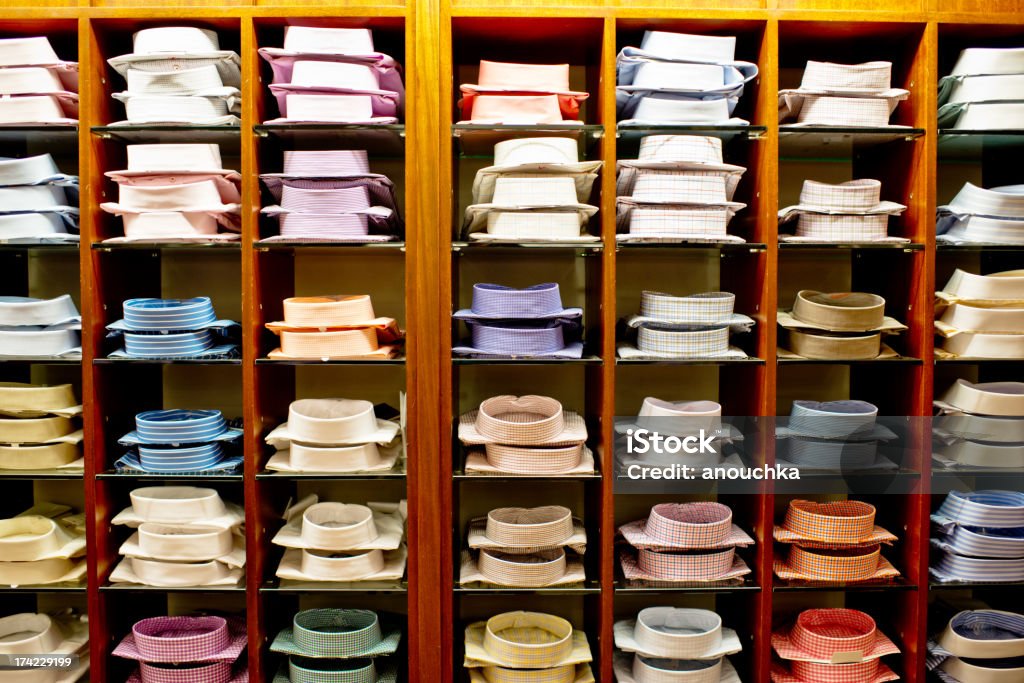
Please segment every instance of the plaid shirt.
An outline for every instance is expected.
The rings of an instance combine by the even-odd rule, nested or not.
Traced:
[[[571,511],[567,507],[551,505],[534,508],[524,508],[510,507],[491,510],[487,515],[486,534],[487,538],[510,548],[522,548],[539,549],[559,546],[572,537],[575,527]]]
[[[783,526],[789,531],[807,539],[823,541],[832,544],[858,544],[871,535],[874,529],[875,509],[871,504],[850,500],[821,503],[804,500],[792,500],[789,505]]]
[[[665,325],[645,323],[639,326],[637,347],[640,351],[656,355],[681,358],[710,357],[725,355],[729,349],[729,324],[707,325]]]
[[[822,608],[802,610],[788,633],[772,633],[772,646],[782,659],[831,663],[836,655],[858,655],[855,660],[874,659],[884,655],[898,653],[898,649],[891,641],[878,631],[874,619],[864,612],[846,608]]]
[[[140,661],[140,666],[137,676],[140,683],[230,683],[238,683],[242,680],[248,680],[247,672],[232,677],[232,664],[223,662],[217,662],[209,664],[187,665],[174,664],[169,665],[152,664]]]
[[[841,97],[822,95],[805,95],[797,119],[798,123],[813,125],[827,125],[849,127],[888,127],[890,114],[894,108],[895,102],[885,98],[853,97]]]
[[[645,290],[641,295],[640,315],[669,322],[688,323],[714,323],[728,320],[733,314],[736,295],[726,292],[707,292],[684,296],[677,296]]]
[[[293,636],[296,646],[314,656],[340,658],[362,656],[371,651],[383,640],[377,613],[368,610],[323,608],[306,610],[296,614],[293,620]]]
[[[511,669],[543,669],[556,666],[569,657],[573,649],[573,627],[567,620],[553,615],[534,612],[511,612],[493,616],[487,621],[483,644],[485,651],[495,659],[506,663]]]
[[[772,683],[883,683],[887,681],[898,680],[899,676],[883,663],[875,659],[865,662],[845,664],[833,664],[798,662],[792,662],[789,671],[777,663],[773,664],[770,673]]]
[[[850,241],[855,242],[880,240],[888,236],[887,230],[889,214],[858,215],[811,214],[799,214],[795,233],[797,237],[811,238],[826,241]]]
[[[694,502],[682,504],[672,503],[657,504],[652,508],[644,529],[645,533],[658,543],[666,547],[689,548],[714,548],[722,546],[729,537],[732,526],[732,512],[727,506],[713,502]]]
[[[881,92],[890,89],[892,62],[878,61],[857,64],[843,64],[808,60],[802,78],[800,88],[806,90],[851,90]]]
[[[555,548],[528,554],[505,553],[497,550],[481,549],[478,556],[477,562],[480,573],[495,584],[517,587],[540,587],[552,585],[566,574],[567,560],[565,550],[561,548]]]
[[[864,548],[846,549],[808,549],[796,545],[791,547],[788,559],[785,563],[777,561],[776,566],[783,571],[779,573],[811,579],[840,582],[853,582],[872,579],[879,567],[880,553],[880,546],[869,546]]]
[[[642,572],[653,578],[673,580],[715,580],[727,574],[733,566],[735,549],[730,547],[720,551],[660,552],[648,550],[639,550],[637,554],[637,565]]]

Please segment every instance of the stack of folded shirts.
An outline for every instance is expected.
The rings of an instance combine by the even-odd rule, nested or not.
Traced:
[[[113,650],[112,655],[138,662],[138,668],[129,677],[125,683],[148,683],[158,681],[214,681],[226,683],[248,683],[247,658],[242,655],[247,645],[247,634],[244,618],[211,616],[164,616],[142,619],[134,624],[131,631]]]
[[[364,472],[381,472],[393,470],[402,453],[401,426],[397,421],[376,418],[373,405],[370,401],[343,399],[301,399],[290,403],[287,421],[274,429],[265,439],[268,444],[278,449],[266,465],[268,470],[286,472],[346,473]]]
[[[978,609],[959,612],[951,618],[942,633],[928,643],[927,667],[944,683],[969,683],[977,681],[1007,682],[1020,679],[1024,674],[1024,614],[990,609]]]
[[[879,443],[896,439],[897,435],[885,426],[876,422],[878,408],[871,403],[857,400],[844,400],[823,402],[796,400],[793,404],[788,422],[776,429],[777,460],[780,465],[805,470],[840,471],[853,471],[873,469],[893,469],[899,466],[878,452]]]
[[[933,419],[933,433],[935,437],[933,460],[937,466],[946,468],[987,469],[1024,469],[1024,414],[1024,382],[1006,382],[972,383],[959,378],[934,405],[939,415]]]
[[[133,35],[133,53],[112,58],[107,62],[126,80],[127,90],[111,96],[124,104],[127,118],[112,125],[180,124],[187,125],[238,125],[239,119],[236,115],[240,110],[240,59],[237,53],[220,49],[219,38],[215,31],[194,27],[167,26],[140,30]]]
[[[897,357],[897,353],[882,341],[882,335],[896,334],[908,328],[885,314],[885,298],[875,294],[862,292],[827,293],[811,290],[799,290],[791,310],[777,312],[778,323],[788,332],[788,347],[778,349],[781,357],[833,360],[854,360]]]
[[[888,120],[898,104],[909,97],[909,90],[891,87],[892,62],[876,61],[853,65],[808,61],[799,88],[779,90],[779,122],[807,126],[870,127],[891,127]]]
[[[780,660],[772,664],[770,672],[772,683],[812,683],[835,682],[880,683],[899,679],[898,675],[879,659],[883,656],[900,653],[898,647],[876,627],[874,619],[864,612],[842,608],[806,609],[800,613],[790,628],[772,633],[771,644]]]
[[[704,400],[686,401],[668,401],[652,397],[645,397],[635,418],[617,418],[614,427],[618,439],[615,449],[617,465],[625,475],[631,466],[657,468],[678,465],[703,469],[716,466],[724,466],[729,469],[743,465],[737,453],[727,453],[727,444],[742,439],[744,435],[732,424],[722,422],[722,405],[716,402]],[[681,453],[658,445],[651,441],[646,451],[642,453],[632,451],[623,441],[638,429],[668,437],[675,437],[681,440],[692,435],[697,441],[702,436],[709,438],[713,452]]]
[[[552,398],[532,395],[518,397],[503,395],[489,398],[481,403],[478,410],[469,412],[459,417],[458,438],[463,444],[471,449],[466,458],[464,469],[467,474],[540,476],[588,474],[595,472],[594,455],[585,444],[588,435],[585,422],[578,413],[563,410],[562,404]]]
[[[486,517],[470,520],[467,544],[470,549],[462,553],[459,583],[463,585],[480,583],[507,587],[532,588],[577,584],[586,580],[582,559],[586,546],[586,530],[581,520],[574,518],[570,509],[562,506],[552,505],[533,508],[508,507],[491,510]]]
[[[985,243],[1015,245],[1024,244],[1024,185],[1010,185],[984,189],[967,182],[949,204],[937,207],[937,239],[941,242],[956,244]]]
[[[963,357],[1005,359],[1024,359],[1024,270],[998,272],[984,275],[970,273],[957,269],[942,290],[936,293],[936,333],[944,338],[941,347],[936,346],[935,353],[938,358]]]
[[[240,506],[224,502],[215,489],[187,486],[156,486],[135,489],[129,493],[131,505],[113,518],[110,524],[126,526],[135,530],[118,551],[123,558],[110,575],[110,582],[166,587],[233,586],[241,583],[246,558],[243,526],[244,512]]]
[[[393,241],[401,232],[402,222],[398,212],[393,182],[385,176],[371,172],[366,150],[285,150],[282,172],[259,176],[277,204],[262,208],[261,213],[277,220],[279,227],[278,234],[264,241],[367,242]]]
[[[462,98],[458,103],[462,117],[460,124],[553,124],[566,123],[579,124],[580,104],[589,97],[589,93],[570,90],[569,64],[527,64],[505,63],[481,60],[479,67],[479,84],[460,84]]]
[[[640,47],[625,47],[616,58],[617,87],[616,92],[618,126],[690,124],[746,125],[747,121],[731,117],[745,84],[758,76],[757,65],[735,59],[736,37],[695,35],[660,31],[646,31]]]
[[[241,467],[243,459],[236,446],[243,433],[242,429],[230,427],[219,410],[189,410],[173,409],[145,411],[135,416],[136,429],[117,440],[119,444],[131,450],[114,463],[117,471],[141,474],[190,474],[217,475],[234,473]]]
[[[78,177],[61,173],[49,153],[25,158],[0,157],[0,243],[75,242],[79,241]],[[7,101],[0,97],[0,106]]]
[[[471,683],[489,683],[495,680],[520,680],[566,681],[574,683],[594,683],[594,678],[589,665],[592,655],[586,633],[581,629],[575,629],[568,620],[554,615],[535,612],[515,611],[496,615],[484,621],[473,623],[466,628],[464,646],[465,656],[463,666],[467,669]]]
[[[644,290],[641,295],[640,313],[625,319],[625,325],[630,339],[619,344],[617,350],[619,357],[624,359],[643,358],[718,358],[725,357],[746,358],[747,354],[737,347],[730,345],[730,334],[749,331],[755,320],[745,315],[734,313],[735,295],[727,292],[709,292],[680,296]],[[632,337],[632,330],[636,330],[635,343]]]
[[[938,127],[970,130],[994,130],[1021,129],[1024,118],[1024,48],[969,48],[962,51],[950,75],[939,80],[938,105]]]
[[[260,48],[259,53],[271,66],[273,77],[270,89],[277,101],[280,117],[266,122],[270,124],[313,123],[372,124],[397,124],[404,114],[404,90],[401,68],[392,57],[375,51],[372,32],[366,28],[340,28],[297,26],[285,26],[283,48]]]
[[[401,630],[393,621],[380,618],[376,612],[363,609],[318,608],[301,611],[293,617],[292,626],[282,629],[273,640],[270,651],[288,656],[287,665],[282,664],[272,683],[310,683],[314,681],[342,681],[380,683],[397,680],[397,666],[392,656],[397,651],[401,638]]]
[[[794,235],[779,235],[780,241],[815,243],[846,242],[908,242],[906,238],[888,236],[887,229],[889,216],[901,214],[907,206],[880,200],[881,182],[873,179],[859,179],[836,184],[805,180],[802,187],[798,204],[779,210],[779,225],[791,222],[795,218],[797,222]]]
[[[790,549],[785,559],[778,553],[774,563],[774,572],[778,578],[789,581],[807,581],[825,584],[839,584],[890,581],[901,574],[880,554],[881,544],[890,544],[899,539],[875,523],[875,507],[862,501],[847,500],[819,503],[812,500],[791,500],[783,524],[774,526],[774,537],[777,542],[790,545]]]
[[[79,470],[84,466],[80,446],[84,434],[74,420],[83,413],[70,384],[50,386],[3,382],[0,386],[0,470]]]
[[[318,502],[317,495],[309,495],[287,509],[284,514],[285,524],[272,539],[272,543],[286,549],[276,573],[279,578],[294,581],[333,582],[396,581],[403,578],[408,553],[404,543],[406,512],[406,503],[370,502],[365,505],[334,502]]]
[[[80,355],[80,340],[81,318],[74,302],[68,293],[51,299],[11,296],[0,296],[0,356],[68,357]]]
[[[52,670],[32,669],[21,674],[14,671],[8,671],[7,680],[15,681],[19,678],[32,682],[73,683],[83,678],[89,669],[89,638],[87,617],[68,608],[52,614],[36,613],[16,613],[0,618],[0,654],[7,662],[9,657],[63,657],[78,656],[69,669]]]
[[[664,503],[653,506],[647,519],[634,521],[619,527],[618,531],[623,541],[619,553],[623,575],[627,580],[660,585],[725,585],[739,583],[751,570],[735,551],[737,547],[746,547],[754,544],[754,540],[732,522],[733,516],[730,507],[714,502],[694,502],[690,503]]]
[[[17,516],[0,520],[0,544],[3,548],[3,555],[0,561],[0,586],[48,585],[58,583],[79,583],[85,575],[86,565],[85,557],[86,549],[85,522],[84,513],[72,514],[70,506],[41,502]]]
[[[280,337],[280,348],[271,351],[267,356],[277,359],[300,359],[391,358],[398,354],[398,345],[404,335],[393,318],[375,316],[370,295],[326,295],[324,296],[294,297],[283,300],[284,321],[268,323],[265,327]]]
[[[70,124],[78,124],[78,63],[60,60],[46,36],[0,39],[0,126]]]
[[[465,226],[469,239],[484,241],[514,241],[594,242],[600,239],[585,232],[586,225],[598,208],[588,204],[601,161],[579,162],[578,142],[572,138],[542,137],[505,140],[494,145],[494,164],[478,171],[474,179],[472,205],[466,209]]]
[[[983,490],[969,492],[951,491],[940,507],[931,517],[936,535],[930,543],[938,552],[929,570],[932,577],[939,582],[1001,582],[1014,583],[1024,581],[1024,492],[1005,490]]]
[[[582,308],[563,308],[558,285],[554,283],[542,283],[521,290],[496,284],[474,284],[471,308],[458,310],[452,317],[465,322],[470,332],[470,339],[453,348],[453,353],[459,356],[582,358],[583,344],[579,341],[582,316]]]
[[[713,683],[740,683],[739,676],[726,656],[738,653],[742,650],[741,640],[733,629],[723,627],[721,617],[710,610],[658,606],[641,609],[635,618],[616,622],[613,627],[615,647],[614,672],[619,683],[648,683],[689,680]]]
[[[637,160],[618,160],[617,198],[617,241],[700,242],[745,242],[742,238],[727,234],[728,223],[741,205],[731,202],[744,171],[744,167],[723,163],[722,140],[716,137],[685,135],[650,135],[642,139]],[[662,192],[675,191],[676,197],[663,197]],[[662,205],[666,199],[673,199],[674,203]],[[638,185],[641,193],[636,195]]]
[[[105,172],[106,176],[118,184],[118,201],[100,203],[101,210],[122,217],[124,236],[105,241],[177,241],[238,240],[240,228],[240,174],[236,171],[222,168],[220,148],[218,144],[139,144],[126,146],[128,169]],[[218,232],[221,227],[229,232]]]
[[[158,299],[152,298],[130,299],[123,302],[123,318],[107,326],[109,339],[123,338],[124,347],[109,354],[110,358],[180,359],[185,358],[230,358],[238,356],[238,346],[230,341],[239,326],[235,321],[217,319],[210,297],[197,297],[190,299]]]

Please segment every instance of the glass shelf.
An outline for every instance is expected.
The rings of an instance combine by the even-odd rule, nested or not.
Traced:
[[[716,137],[720,138],[725,142],[736,140],[750,141],[763,139],[767,134],[767,128],[762,126],[726,125],[719,126],[709,125],[694,125],[665,124],[661,125],[629,126],[617,126],[615,130],[616,137],[625,142],[637,141],[649,135],[695,135]]]
[[[5,470],[0,472],[0,481],[7,480],[81,480],[84,476],[83,470]]]
[[[1014,366],[1024,363],[1024,359],[997,359],[966,357],[956,357],[952,358],[935,358],[935,363],[942,365],[982,365],[991,366],[995,365]]]
[[[628,580],[618,575],[615,581],[614,590],[616,594],[646,594],[669,593],[695,593],[760,592],[761,588],[754,579],[748,577],[744,579],[742,583],[710,583],[679,585],[673,585],[656,581],[636,580]]]
[[[335,360],[307,359],[273,359],[265,357],[257,358],[255,362],[258,365],[283,365],[288,366],[311,365],[388,365],[395,366],[404,365],[407,360],[403,357],[384,359],[339,359]]]
[[[77,356],[65,358],[46,356],[0,356],[0,363],[24,363],[44,365],[80,365],[82,361],[81,356]]]
[[[453,589],[454,593],[458,595],[486,595],[490,596],[499,595],[580,595],[601,594],[601,588],[598,581],[588,580],[580,584],[532,588],[489,585],[484,584],[463,586],[456,582]]]
[[[547,474],[531,475],[491,474],[467,474],[463,469],[453,473],[453,481],[458,482],[472,481],[477,482],[499,482],[504,483],[546,481],[554,482],[559,481],[600,481],[602,477],[599,471],[588,474],[567,474],[551,475]]]
[[[599,253],[603,250],[603,243],[597,242],[584,244],[578,243],[574,244],[553,242],[527,242],[453,241],[451,245],[451,251],[457,255],[472,252],[490,252],[502,250],[527,252],[535,250],[554,251],[575,251],[578,255],[583,256],[588,254]]]
[[[950,129],[939,129],[937,150],[939,160],[979,160],[987,152],[1012,152],[1017,147],[1024,145],[1024,129],[1004,129],[982,130]]]
[[[256,474],[256,479],[266,481],[288,481],[292,480],[313,481],[367,481],[390,480],[403,480],[406,476],[405,469],[401,468],[377,473],[373,472],[355,473],[348,474],[344,473],[318,473],[263,471]]]
[[[389,156],[400,157],[404,155],[406,131],[404,124],[371,125],[320,123],[295,123],[291,124],[259,124],[254,126],[253,131],[258,137],[274,139],[291,144],[298,143],[337,146],[358,145],[358,149],[364,149],[374,156]]]
[[[525,137],[571,137],[577,140],[582,152],[602,138],[604,134],[604,125],[547,124],[526,124],[518,125],[512,124],[496,125],[468,124],[454,124],[451,129],[451,136],[458,141],[461,157],[479,157],[488,158],[493,157],[493,148],[496,143],[506,140]]]
[[[983,243],[957,244],[937,243],[936,248],[939,253],[951,254],[961,252],[999,251],[1012,252],[1024,251],[1024,244],[1013,245],[1005,244]]]
[[[902,356],[895,357],[853,360],[827,359],[785,358],[777,358],[777,363],[789,365],[797,364],[814,365],[858,365],[871,364],[922,365],[923,361],[918,358]]]
[[[98,587],[101,592],[138,593],[236,593],[245,594],[244,580],[240,585],[220,586],[194,586],[174,587],[152,586],[136,584],[109,584]]]
[[[383,581],[333,582],[300,581],[273,579],[267,582],[259,589],[261,593],[297,593],[301,594],[319,592],[366,593],[407,593],[408,585],[405,580]]]
[[[105,243],[107,242],[95,242],[90,245],[93,250],[105,252],[122,251],[151,252],[168,250],[183,251],[240,251],[242,246],[239,241],[220,241],[172,242],[161,242],[139,241]]]
[[[350,250],[356,252],[363,250],[404,252],[407,250],[405,241],[359,243],[355,242],[319,242],[297,241],[286,241],[264,242],[258,241],[253,243],[253,248],[257,251],[283,251],[287,252],[299,250],[305,251],[324,250]]]
[[[199,359],[155,359],[133,358],[97,358],[93,360],[93,365],[236,365],[240,366],[243,361],[239,358]]]
[[[929,582],[929,590],[949,590],[980,589],[994,589],[1017,588],[1024,587],[1024,582],[996,582],[990,581],[968,582],[938,582],[933,580]]]
[[[38,585],[0,586],[0,595],[5,594],[23,594],[46,593],[78,593],[85,594],[87,588],[84,582],[80,584],[52,584]]]
[[[634,359],[616,358],[615,365],[670,365],[693,366],[713,366],[736,365],[765,365],[766,361],[760,358],[753,357],[749,358],[723,358],[719,359],[713,358],[675,359]]]
[[[21,143],[27,145],[44,145],[48,147],[59,146],[77,146],[78,124],[60,124],[53,125],[0,126],[0,144],[8,145]]]
[[[826,243],[801,243],[780,241],[778,245],[779,250],[794,251],[820,251],[843,250],[901,250],[907,253],[923,251],[926,245],[919,243],[896,243],[874,242]]]
[[[123,126],[95,126],[91,128],[92,134],[100,138],[130,143],[201,143],[236,144],[240,142],[241,127],[237,125],[229,126],[163,125],[125,125]]]
[[[482,358],[452,357],[452,365],[599,365],[603,364],[603,360],[595,355],[586,355],[579,359],[549,358]]]
[[[901,577],[889,582],[859,582],[853,583],[831,582],[795,581],[780,580],[776,577],[772,592],[797,592],[804,591],[827,592],[866,592],[889,591],[915,591],[919,588],[913,584],[908,583]]]
[[[863,149],[889,143],[911,141],[923,136],[925,132],[923,128],[882,128],[828,127],[779,125],[779,157],[810,158],[850,158]]]
[[[219,482],[240,482],[244,479],[242,474],[185,474],[163,473],[141,473],[108,471],[96,474],[96,479],[139,481],[143,480],[156,481],[196,481]]]
[[[694,250],[717,251],[733,253],[758,253],[766,251],[767,245],[763,243],[712,243],[690,242],[617,242],[616,247],[616,252],[624,250],[628,251],[645,250]]]
[[[77,252],[80,246],[76,241],[75,243],[0,243],[0,251],[40,251],[64,253]]]

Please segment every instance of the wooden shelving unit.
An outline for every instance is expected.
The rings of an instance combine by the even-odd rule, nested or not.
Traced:
[[[1021,182],[1017,159],[1024,136],[948,136],[937,130],[935,85],[965,46],[1024,46],[1024,7],[1016,0],[923,0],[900,2],[816,0],[686,0],[519,2],[484,0],[385,0],[375,3],[227,2],[217,8],[200,1],[0,2],[0,36],[47,34],[63,58],[80,61],[81,121],[76,130],[0,130],[0,156],[51,151],[65,171],[81,175],[82,242],[78,248],[0,248],[2,294],[74,295],[84,318],[82,362],[0,362],[0,380],[74,383],[85,403],[85,478],[0,476],[4,512],[15,514],[34,499],[56,498],[85,508],[89,522],[88,584],[77,590],[0,590],[6,613],[70,604],[89,609],[93,681],[123,681],[129,668],[109,653],[138,617],[207,609],[243,611],[248,621],[250,677],[269,682],[279,661],[267,644],[297,610],[313,606],[370,607],[399,615],[407,622],[408,681],[462,681],[462,630],[468,622],[510,609],[536,609],[564,615],[589,634],[598,681],[612,682],[612,623],[654,604],[715,608],[743,639],[744,651],[733,659],[744,682],[766,682],[772,655],[768,634],[801,608],[845,605],[870,611],[903,651],[891,663],[907,683],[924,683],[927,622],[951,595],[991,600],[1000,608],[1024,605],[1022,587],[929,587],[928,514],[960,480],[932,474],[927,454],[907,464],[899,495],[867,496],[901,541],[887,553],[904,577],[892,587],[818,589],[790,586],[773,578],[772,526],[795,493],[768,482],[757,496],[700,491],[673,499],[715,498],[732,506],[738,521],[758,542],[742,554],[755,571],[742,587],[715,590],[640,589],[622,581],[614,546],[615,529],[666,498],[615,494],[611,471],[614,416],[635,414],[643,397],[719,400],[727,415],[784,416],[795,398],[860,398],[879,404],[882,414],[928,416],[932,398],[957,378],[1022,379],[1022,363],[933,363],[932,296],[958,264],[989,272],[1024,266],[1024,251],[935,247],[933,215],[967,179],[991,185]],[[728,141],[725,160],[748,167],[736,198],[748,205],[731,227],[749,243],[741,247],[618,248],[614,239],[615,159],[635,156],[639,137],[615,129],[615,54],[651,29],[738,36],[737,56],[760,66],[737,110],[758,132]],[[485,249],[462,243],[459,229],[474,172],[487,163],[487,132],[453,132],[459,83],[472,82],[479,59],[570,62],[575,85],[592,93],[584,108],[581,157],[604,161],[595,195],[601,243],[582,249]],[[109,524],[132,489],[157,480],[110,475],[120,437],[137,411],[192,402],[244,419],[245,472],[234,478],[200,479],[245,508],[248,557],[245,586],[228,590],[119,588],[107,582],[125,531]],[[258,47],[280,44],[283,25],[372,26],[379,48],[403,63],[408,97],[405,123],[369,140],[364,131],[340,128],[277,129],[260,125],[275,113]],[[117,189],[102,173],[124,166],[124,145],[139,141],[218,141],[227,167],[242,171],[242,244],[218,248],[112,247],[97,242],[118,233],[118,221],[98,209]],[[372,164],[395,180],[407,229],[402,246],[345,248],[253,245],[269,228],[258,216],[265,199],[257,174],[278,170],[282,149],[370,148]],[[159,24],[193,24],[217,29],[224,47],[242,54],[243,112],[237,130],[103,130],[121,114],[109,95],[124,85],[105,60],[130,51],[132,31]],[[395,585],[348,591],[285,591],[272,578],[280,553],[269,543],[288,499],[311,491],[345,502],[408,498],[408,577]],[[299,396],[341,396],[393,403],[407,392],[408,460],[405,476],[314,479],[265,475],[265,437]],[[499,393],[546,393],[586,417],[601,475],[543,480],[480,479],[461,475],[463,453],[451,429],[458,414]],[[459,590],[455,574],[468,520],[500,504],[568,504],[588,524],[587,584],[570,590]],[[523,285],[559,281],[565,301],[583,307],[589,361],[560,363],[453,362],[449,348],[464,330],[451,322],[451,311],[466,304],[475,281]],[[726,288],[758,323],[741,344],[760,363],[616,363],[616,322],[637,308],[642,288],[687,291]],[[897,343],[904,363],[784,363],[777,358],[775,312],[804,287],[870,290],[886,296],[890,313],[910,326]],[[409,335],[402,363],[292,364],[265,361],[273,340],[262,326],[278,318],[287,295],[370,292],[378,311],[399,318]],[[917,132],[895,137],[862,130],[842,134],[788,131],[777,122],[777,89],[795,85],[807,58],[849,62],[885,59],[894,62],[894,84],[912,91],[893,119]],[[118,318],[125,297],[212,294],[219,315],[242,322],[242,358],[225,364],[109,362],[104,326]],[[883,196],[910,207],[891,229],[913,243],[896,249],[778,247],[776,211],[794,198],[805,176],[829,181],[871,176],[883,181]],[[1024,476],[989,479],[990,486],[1019,486]],[[773,463],[773,443],[758,446],[764,462]]]

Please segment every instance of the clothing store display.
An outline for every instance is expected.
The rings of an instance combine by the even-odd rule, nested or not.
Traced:
[[[146,411],[135,416],[136,430],[121,437],[117,442],[131,450],[114,463],[117,471],[157,474],[165,473],[216,474],[232,474],[242,466],[242,456],[237,452],[237,444],[243,433],[242,429],[230,427],[219,410],[189,410],[174,409]]]
[[[623,127],[665,124],[747,125],[747,121],[731,116],[746,84],[758,76],[758,65],[735,59],[737,38],[733,36],[710,36],[650,30],[645,32],[640,47],[624,47],[616,57],[616,98],[618,125]]]
[[[723,504],[711,502],[667,503],[655,505],[646,520],[639,520],[620,527],[617,531],[624,541],[619,550],[619,557],[624,577],[630,581],[655,582],[659,584],[722,584],[737,583],[740,578],[751,571],[742,558],[734,553],[736,548],[753,545],[753,539],[732,522],[732,511]]]
[[[932,563],[929,569],[931,576],[939,582],[1024,582],[1024,493],[998,490],[978,490],[969,492],[953,491],[949,493],[939,508],[931,517],[935,534],[930,543],[937,552],[937,560]]]
[[[894,535],[874,524],[875,508],[870,504],[853,500],[821,503],[798,499],[790,501],[783,523],[773,528],[775,541],[790,545],[788,553],[777,556],[774,563],[774,573],[778,578],[788,581],[807,581],[839,584],[866,582],[887,582],[899,577],[900,573],[880,552],[881,547],[897,540]]]
[[[579,123],[581,103],[589,97],[589,93],[570,90],[570,64],[532,64],[510,63],[481,60],[479,64],[478,84],[460,84],[461,98],[458,104],[461,114],[461,124],[516,124]]]
[[[238,345],[232,341],[237,335],[238,322],[216,318],[210,297],[197,297],[190,299],[130,299],[123,302],[123,318],[106,326],[109,338],[123,340],[123,347],[109,354],[110,358],[178,359],[183,358],[230,358],[238,356]]]
[[[284,321],[266,323],[266,328],[280,337],[280,347],[270,352],[267,357],[274,359],[343,359],[348,358],[385,359],[397,356],[404,334],[394,318],[376,317],[369,295],[326,295],[287,298],[283,302]]]
[[[949,203],[937,207],[937,240],[944,243],[959,244],[985,243],[1015,245],[1024,244],[1024,185],[1008,185],[982,189],[968,181]]]
[[[463,321],[469,329],[470,339],[454,347],[452,354],[479,357],[567,358],[582,358],[583,344],[580,340],[582,321],[582,308],[563,308],[558,283],[544,283],[521,289],[494,284],[474,284],[471,308],[459,310],[453,314],[453,319]]]
[[[401,66],[390,56],[375,51],[372,29],[301,26],[285,26],[283,48],[267,47],[258,49],[260,56],[270,64],[273,76],[269,89],[278,104],[279,117],[265,122],[271,125],[311,123],[382,125],[398,123],[404,116],[404,89]]]
[[[346,582],[398,580],[404,575],[407,551],[404,543],[406,510],[405,503],[369,503],[365,505],[344,504],[337,502],[319,502],[316,495],[308,495],[288,508],[284,514],[285,524],[272,539],[273,544],[286,548],[276,574],[279,578],[293,581]]]
[[[261,179],[277,204],[264,207],[260,212],[278,222],[278,234],[264,241],[357,242],[393,241],[401,232],[402,222],[398,212],[394,184],[386,176],[371,172],[367,152],[363,150],[284,150],[283,155],[283,173],[261,174]]]
[[[882,335],[895,335],[908,327],[885,314],[886,299],[876,294],[863,292],[847,292],[827,293],[811,290],[799,290],[790,310],[778,312],[777,318],[780,326],[788,331],[788,347],[779,349],[780,356],[830,360],[853,360],[897,357],[897,353],[882,341]]]
[[[859,179],[833,185],[805,179],[801,190],[799,204],[781,209],[779,213],[780,226],[796,220],[795,235],[780,235],[780,241],[801,242],[909,242],[907,238],[889,237],[887,231],[890,216],[900,215],[907,207],[901,204],[880,200],[881,182],[871,179]]]
[[[910,94],[908,90],[891,87],[892,62],[876,61],[859,64],[841,64],[808,60],[799,88],[779,90],[779,122],[801,126],[829,126],[877,128],[900,127],[889,123],[890,116],[901,101],[906,100]]]
[[[951,618],[944,630],[928,643],[927,667],[944,683],[969,683],[973,681],[990,681],[994,683],[1008,683],[1024,674],[1024,615],[1012,612],[986,609],[961,611]]]
[[[218,125],[239,125],[240,101],[240,59],[238,53],[220,49],[219,35],[213,30],[184,26],[164,26],[144,29],[134,33],[132,53],[107,60],[110,66],[126,80],[127,90],[111,96],[125,105],[125,119],[112,124],[125,126],[163,124],[207,126]]]
[[[775,632],[771,636],[772,647],[784,663],[773,663],[770,674],[773,683],[837,683],[855,680],[864,683],[880,683],[900,678],[879,658],[901,652],[895,644],[878,629],[874,619],[866,613],[854,609],[832,608],[828,609],[808,609],[800,612],[789,629]]]
[[[644,290],[641,295],[640,313],[625,319],[626,330],[636,330],[636,343],[624,341],[618,345],[617,352],[620,358],[709,358],[728,357],[747,358],[747,353],[729,343],[731,333],[748,331],[754,324],[754,320],[745,315],[734,313],[735,295],[727,292],[707,292],[680,296]]]
[[[109,242],[134,241],[186,241],[235,240],[240,239],[240,174],[236,171],[222,168],[221,151],[218,144],[135,144],[126,146],[127,169],[110,171],[104,174],[118,184],[118,201],[100,203],[101,210],[121,217],[125,235],[105,240]]]
[[[75,125],[78,121],[79,100],[78,95],[78,62],[61,60],[47,36],[0,38],[0,126],[43,125]]]
[[[962,50],[950,74],[942,77],[939,82],[938,103],[938,127],[962,130],[1002,130],[1021,128],[1020,114],[1024,109],[1024,48],[998,48],[972,47]]]
[[[458,436],[460,442],[470,450],[466,457],[465,470],[467,474],[541,476],[588,474],[595,472],[595,457],[586,444],[588,435],[585,423],[578,413],[563,410],[562,404],[552,398],[540,396],[505,396],[491,397],[482,402],[477,410],[469,412],[459,417]]]

